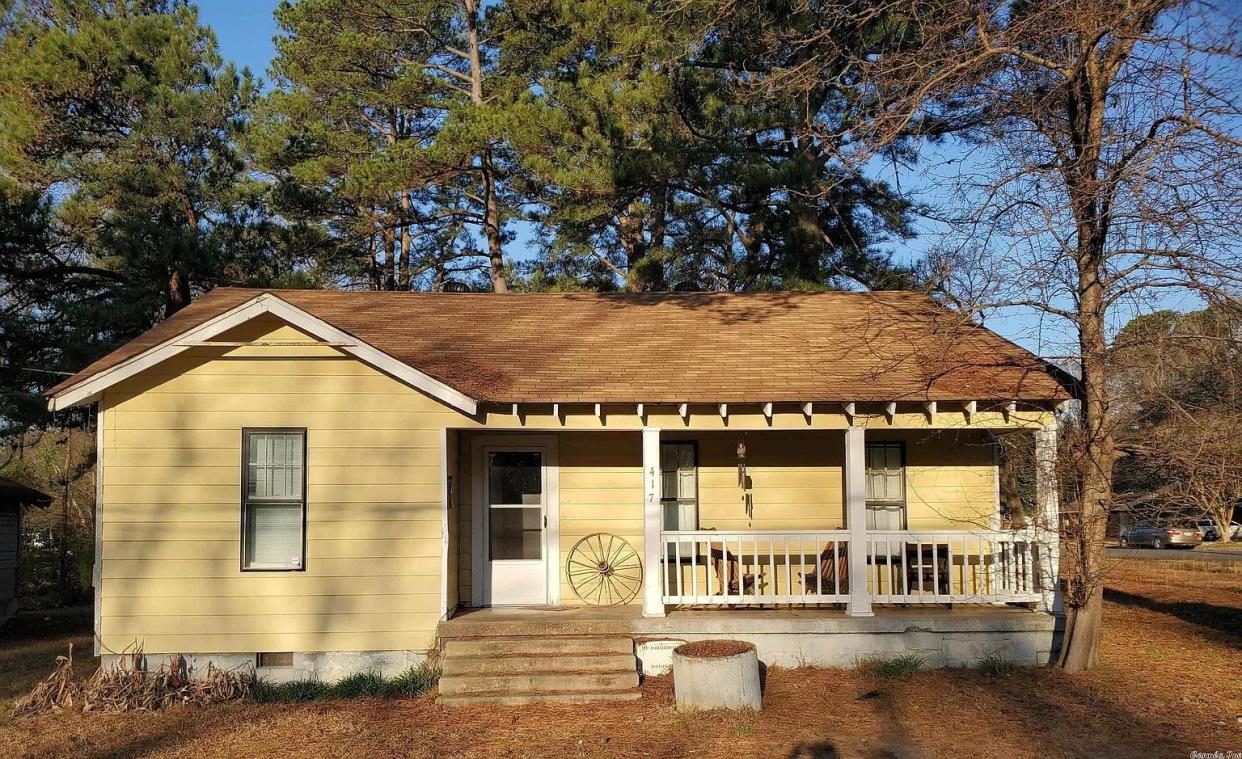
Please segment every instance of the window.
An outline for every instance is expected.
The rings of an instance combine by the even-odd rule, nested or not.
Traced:
[[[242,522],[243,548],[242,565],[244,570],[304,570],[306,502],[305,493],[305,430],[289,429],[245,430],[243,434],[243,475]]]
[[[542,455],[539,451],[497,451],[489,454],[487,491],[488,504],[489,560],[541,560],[543,555],[544,489]]]
[[[663,509],[663,528],[669,531],[698,529],[696,447],[694,442],[665,442],[660,445],[661,479],[661,501]]]
[[[904,530],[906,523],[903,466],[903,448],[901,442],[875,442],[866,444],[866,520],[868,529],[885,530]]]

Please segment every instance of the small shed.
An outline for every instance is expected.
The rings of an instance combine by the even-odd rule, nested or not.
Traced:
[[[45,507],[52,502],[51,496],[7,478],[0,477],[0,624],[8,620],[16,610],[19,549],[21,534],[21,512],[23,507],[34,506]]]

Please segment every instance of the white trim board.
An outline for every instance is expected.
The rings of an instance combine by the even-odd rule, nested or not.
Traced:
[[[49,410],[56,411],[87,402],[105,389],[190,348],[190,343],[202,342],[264,314],[272,314],[323,341],[340,344],[341,349],[377,369],[469,415],[475,415],[479,407],[476,400],[447,385],[270,293],[264,293],[236,307],[58,393],[49,399]]]
[[[441,501],[441,576],[440,599],[440,620],[446,620],[449,616],[448,601],[449,581],[449,552],[455,548],[451,543],[450,536],[455,534],[449,519],[451,506],[448,482],[448,463],[449,459],[448,442],[448,428],[440,428],[440,479]],[[458,578],[454,577],[451,581],[456,582]],[[456,457],[456,450],[452,453]]]
[[[93,656],[100,656],[102,652],[102,595],[103,525],[105,456],[105,403],[101,397],[96,407],[96,460],[95,465],[94,558],[92,569],[93,613]]]

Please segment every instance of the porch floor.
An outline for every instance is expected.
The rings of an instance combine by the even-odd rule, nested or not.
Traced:
[[[850,617],[840,608],[804,608],[670,609],[664,617],[643,617],[639,606],[589,607],[498,607],[459,609],[452,618],[438,623],[439,638],[460,638],[494,636],[543,636],[625,635],[638,636],[821,633],[900,633],[914,630],[933,633],[1052,631],[1059,619],[1045,612],[1010,606],[957,604],[950,608],[942,606],[875,606],[873,617]]]

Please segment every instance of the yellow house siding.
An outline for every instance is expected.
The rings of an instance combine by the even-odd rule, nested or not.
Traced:
[[[842,463],[844,444],[842,433],[833,431],[805,431],[796,433],[752,433],[666,434],[667,440],[693,440],[698,444],[699,466],[699,522],[701,528],[725,531],[754,529],[759,530],[783,529],[794,530],[839,529],[843,527]],[[745,441],[749,488],[745,491],[739,486],[737,448],[739,440]],[[744,493],[750,494],[751,510],[747,513]]]
[[[195,348],[107,390],[100,404],[105,417],[101,605],[101,640],[105,653],[142,645],[148,653],[424,649],[432,647],[441,604],[442,540],[441,430],[463,418],[437,402],[332,348],[267,346],[224,349]],[[242,427],[305,427],[307,431],[307,564],[304,572],[243,572],[240,568],[240,511]],[[307,336],[268,316],[233,330],[218,340],[307,340]]]
[[[564,570],[569,552],[582,537],[600,532],[623,537],[641,557],[644,549],[642,496],[643,488],[641,436],[630,433],[564,433],[559,440],[560,472],[560,550],[561,602],[567,605],[582,604],[570,585]],[[639,591],[632,603],[640,604],[643,596]]]
[[[959,430],[946,432],[914,431],[868,433],[868,440],[897,440],[903,442],[905,451],[907,526],[912,531],[946,529],[988,529],[996,509],[995,457],[988,432],[973,430]]]

